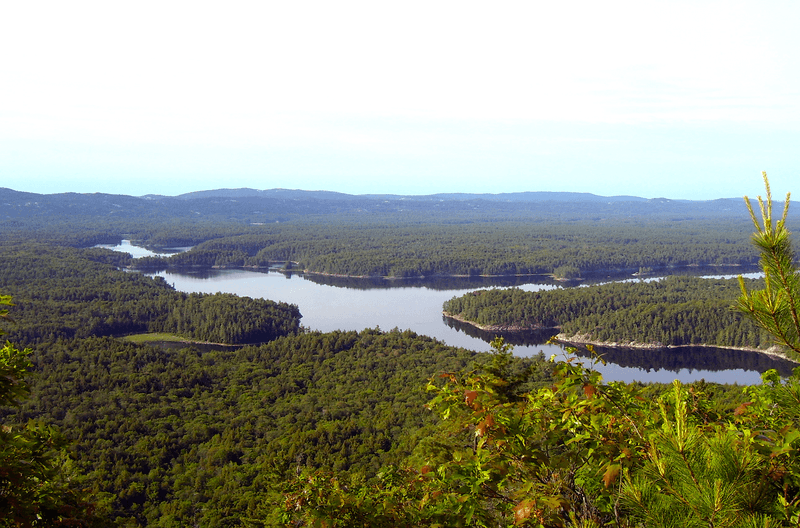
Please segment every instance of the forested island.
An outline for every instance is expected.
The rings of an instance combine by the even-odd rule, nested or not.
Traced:
[[[413,277],[548,274],[567,268],[583,276],[707,265],[733,269],[758,263],[758,253],[748,241],[753,227],[738,201],[690,202],[570,194],[404,197],[231,190],[181,196],[37,195],[0,189],[0,308],[7,367],[0,382],[0,468],[0,508],[10,526],[28,512],[52,526],[295,526],[323,522],[331,526],[488,526],[502,521],[520,526],[577,526],[575,519],[622,526],[650,526],[641,511],[680,513],[691,509],[685,501],[654,503],[653,495],[639,496],[658,464],[677,467],[680,457],[668,449],[676,420],[691,423],[697,437],[711,437],[736,460],[752,460],[727,498],[740,509],[777,517],[777,495],[798,505],[796,380],[746,389],[699,382],[690,387],[604,383],[589,364],[514,357],[506,343],[498,339],[492,354],[479,354],[401,329],[318,332],[302,328],[302,306],[227,294],[185,294],[163,281],[130,270],[188,267],[274,267],[350,277]],[[560,328],[563,336],[603,342],[680,344],[709,343],[764,349],[768,336],[731,310],[739,286],[728,281],[673,276],[664,280],[530,293],[515,289],[482,291],[448,302],[445,311],[476,324],[520,328]],[[138,259],[97,247],[126,238],[152,248],[193,246],[175,256]],[[175,349],[127,341],[126,337],[164,332],[188,343]],[[14,466],[15,449],[30,450],[36,445],[42,474]],[[714,487],[701,483],[674,493],[690,503]],[[748,503],[743,490],[765,481],[762,502]],[[787,402],[780,412],[765,412],[777,400]],[[741,430],[763,432],[741,443]],[[211,351],[191,342],[227,344]]]
[[[758,350],[770,347],[775,343],[750,320],[733,310],[733,301],[741,293],[737,279],[706,279],[695,277],[670,276],[662,280],[613,283],[590,287],[528,292],[513,288],[478,291],[448,301],[444,306],[445,315],[485,328],[501,332],[551,329],[553,334],[564,342],[629,347],[662,347],[696,345],[710,345]],[[763,288],[763,280],[749,280],[750,288]]]

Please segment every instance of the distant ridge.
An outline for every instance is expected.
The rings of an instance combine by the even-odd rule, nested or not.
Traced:
[[[672,221],[694,218],[741,217],[743,201],[739,198],[695,201],[658,198],[649,199],[632,196],[599,196],[591,193],[569,192],[526,192],[490,194],[446,193],[423,195],[368,194],[354,195],[329,191],[311,191],[291,189],[277,189],[259,190],[248,188],[207,190],[188,193],[177,196],[149,195],[139,197],[98,193],[77,193],[39,194],[0,188],[0,222],[8,220],[99,217],[119,219],[131,219],[151,217],[199,218],[250,223],[279,222],[310,215],[347,213],[360,216],[390,214],[437,214],[446,222],[467,211],[492,215],[491,211],[501,211],[505,214],[529,218],[589,218],[599,220],[614,217],[657,217]]]
[[[293,199],[294,198],[311,199],[349,199],[357,196],[331,191],[313,191],[282,189],[278,189],[258,190],[250,188],[227,189],[197,191],[183,194],[174,197],[187,200],[195,199],[216,198],[285,198]]]
[[[590,193],[534,191],[507,193],[439,193],[427,195],[367,194],[355,195],[330,191],[312,191],[280,188],[264,190],[258,190],[250,188],[244,188],[232,189],[224,188],[222,189],[198,191],[182,194],[174,197],[185,200],[215,198],[226,198],[230,199],[245,198],[323,199],[333,200],[340,199],[415,200],[436,200],[459,201],[479,200],[509,202],[645,202],[651,199],[627,195],[615,196],[601,196]],[[660,198],[656,200],[665,200],[675,202],[688,202],[692,200],[671,200]],[[146,198],[167,198],[160,195],[147,195]]]
[[[633,201],[647,201],[646,198],[631,196],[610,196],[612,197],[600,196],[590,193],[568,192],[548,192],[540,191],[532,192],[501,193],[496,194],[486,193],[479,194],[459,193],[441,193],[423,196],[416,196],[412,198],[427,199],[458,200],[461,201],[479,199],[493,201],[518,202],[591,202],[595,201],[604,202]]]
[[[118,197],[152,200],[163,200],[236,199],[259,198],[313,200],[404,200],[427,201],[431,200],[458,201],[479,200],[501,202],[600,202],[604,203],[623,202],[680,203],[705,203],[735,201],[740,202],[742,198],[721,198],[713,200],[695,200],[656,198],[651,199],[629,195],[604,196],[581,192],[530,191],[507,193],[438,193],[426,195],[370,194],[355,195],[332,191],[289,189],[279,188],[260,190],[249,188],[229,188],[195,191],[174,196],[155,194],[149,194],[137,197],[126,195],[115,195],[103,193],[66,193],[40,194],[15,190],[8,188],[0,187],[0,197],[13,198],[37,199],[72,196],[113,198]]]

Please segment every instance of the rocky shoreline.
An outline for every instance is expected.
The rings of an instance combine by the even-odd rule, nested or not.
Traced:
[[[739,347],[708,344],[667,345],[656,343],[621,342],[599,341],[593,340],[584,335],[579,334],[572,336],[568,336],[564,334],[559,334],[555,337],[559,342],[570,345],[581,346],[590,345],[611,348],[642,349],[675,349],[695,347],[710,348],[720,348],[750,352],[760,353],[768,356],[789,361],[800,364],[799,362],[788,357],[782,352],[780,347],[776,345],[766,349],[761,349],[750,347]]]

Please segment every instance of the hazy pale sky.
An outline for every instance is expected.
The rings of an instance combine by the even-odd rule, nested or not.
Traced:
[[[41,193],[78,192],[172,195],[190,191],[227,187],[323,189],[351,193],[427,194],[442,192],[578,191],[606,195],[706,199],[762,194],[760,170],[767,170],[776,195],[800,188],[800,1],[605,1],[447,2],[427,1],[243,2],[77,2],[6,2],[0,17],[0,187]]]

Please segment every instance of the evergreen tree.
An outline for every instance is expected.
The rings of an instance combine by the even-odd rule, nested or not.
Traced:
[[[745,195],[745,201],[756,231],[751,240],[760,252],[760,264],[765,276],[765,289],[748,292],[744,281],[740,276],[741,295],[738,304],[739,309],[751,317],[775,339],[776,343],[787,348],[796,354],[800,353],[800,275],[794,261],[794,254],[791,247],[790,234],[786,226],[791,193],[787,193],[782,216],[778,221],[774,220],[771,192],[766,172],[762,172],[766,191],[766,202],[758,195],[761,223],[756,215],[749,200]]]

